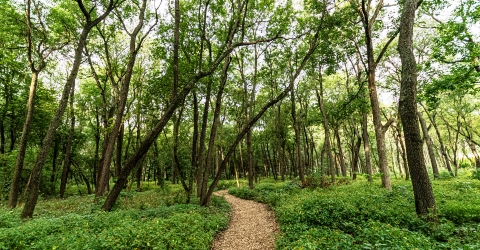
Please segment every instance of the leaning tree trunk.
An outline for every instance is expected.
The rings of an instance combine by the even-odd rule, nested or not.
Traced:
[[[108,190],[110,171],[110,166],[114,150],[114,147],[122,124],[124,119],[124,113],[128,96],[129,88],[137,55],[143,41],[143,37],[137,41],[138,36],[144,24],[147,1],[143,0],[141,6],[139,16],[139,20],[135,28],[131,34],[129,34],[130,38],[129,45],[129,58],[125,73],[122,80],[122,83],[117,110],[114,123],[108,139],[108,143],[104,152],[102,165],[99,169],[99,175],[98,186],[96,192],[96,197],[101,196]]]
[[[418,115],[421,126],[423,133],[424,138],[426,142],[428,152],[434,176],[434,180],[439,178],[439,172],[437,163],[435,155],[433,146],[433,142],[428,132],[428,129],[424,118],[421,112],[418,112]]]
[[[406,0],[401,18],[398,48],[402,64],[400,97],[399,106],[399,112],[401,116],[406,145],[407,157],[412,180],[417,215],[425,215],[431,212],[436,213],[436,204],[425,163],[423,151],[423,144],[421,138],[416,107],[417,67],[413,51],[413,27],[417,2],[416,0]]]
[[[447,169],[451,176],[455,176],[453,172],[451,167],[450,162],[446,148],[436,122],[435,116],[433,115],[432,117],[428,112],[427,114],[428,116],[430,121],[434,128],[437,136],[438,141],[440,145],[440,151],[444,159],[445,165]]]
[[[23,127],[18,150],[14,172],[9,193],[8,208],[15,208],[17,204],[20,187],[21,176],[23,169],[24,162],[28,139],[28,137],[33,119],[34,107],[34,102],[36,93],[36,89],[38,84],[38,72],[32,72],[32,76],[30,88],[29,98],[27,102],[27,113],[25,121]],[[3,149],[3,142],[2,147]]]
[[[220,115],[222,104],[222,99],[226,83],[227,82],[228,70],[231,60],[230,56],[225,59],[224,64],[222,70],[222,75],[220,84],[218,92],[217,92],[212,124],[210,134],[208,147],[206,159],[205,170],[203,174],[203,180],[201,194],[200,198],[202,199],[206,196],[208,189],[208,180],[210,176],[210,171],[212,167],[213,163],[213,154],[215,150],[215,140],[217,135],[217,131],[220,123]]]
[[[62,172],[61,178],[60,191],[60,198],[64,198],[69,168],[70,168],[71,160],[71,154],[73,143],[74,132],[75,124],[75,114],[73,105],[74,101],[74,87],[72,87],[70,95],[70,114],[71,120],[69,135],[67,145]]]
[[[471,138],[470,137],[466,137],[467,143],[471,151],[474,156],[475,160],[475,166],[477,170],[480,170],[480,157],[477,151],[476,146],[473,142]]]

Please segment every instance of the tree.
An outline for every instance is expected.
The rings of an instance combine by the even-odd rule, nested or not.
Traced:
[[[53,34],[49,33],[43,19],[45,14],[42,11],[45,6],[38,6],[41,4],[27,0],[25,7],[25,33],[26,51],[29,68],[31,72],[31,80],[28,100],[26,106],[27,112],[21,135],[15,167],[11,185],[8,204],[9,208],[14,208],[17,204],[20,185],[20,180],[24,164],[26,149],[34,114],[35,100],[39,79],[39,74],[44,70],[47,65],[47,60],[51,53],[62,48],[64,46],[69,42],[69,33],[65,34],[66,42],[57,45],[52,43]],[[32,23],[32,15],[35,14],[38,23]],[[32,13],[32,6],[33,4],[34,13]]]
[[[237,28],[232,27],[227,34],[226,43],[221,46],[215,59],[210,64],[210,65],[192,75],[187,76],[182,88],[176,93],[172,93],[170,101],[166,106],[163,113],[160,118],[155,124],[147,133],[142,143],[129,158],[125,163],[118,179],[108,196],[102,208],[103,210],[108,211],[112,208],[117,198],[127,181],[128,176],[135,165],[146,153],[157,137],[163,130],[175,111],[184,101],[191,91],[200,80],[208,76],[212,75],[222,62],[228,58],[234,49],[238,47],[251,45],[256,43],[267,42],[275,39],[278,37],[276,36],[272,38],[246,42],[242,40],[238,42],[233,42],[236,33],[238,32],[238,26],[243,15],[236,14],[232,16],[232,24],[236,23]],[[239,1],[236,6],[230,6],[240,13],[244,13],[246,11],[246,2]],[[203,153],[200,149],[199,154]],[[211,195],[210,190],[207,192]],[[204,59],[201,57],[200,61]],[[227,44],[232,44],[228,46]]]
[[[38,154],[32,171],[28,197],[21,215],[22,218],[31,218],[33,214],[38,198],[38,191],[42,169],[44,165],[57,129],[60,125],[61,119],[65,111],[70,93],[76,79],[77,75],[83,56],[83,51],[86,45],[86,41],[89,33],[92,28],[107,17],[114,8],[116,3],[114,0],[110,0],[103,13],[92,20],[92,13],[96,8],[87,9],[82,0],[77,0],[77,3],[85,19],[83,27],[75,49],[74,61],[70,72],[64,86],[59,104],[54,116],[51,121],[46,135],[42,142],[42,146]]]
[[[436,208],[435,199],[426,168],[424,159],[423,148],[418,121],[417,105],[416,101],[417,73],[416,59],[413,53],[413,30],[416,7],[423,1],[411,0],[406,0],[402,11],[398,49],[402,64],[402,71],[399,107],[399,112],[401,117],[405,139],[407,158],[412,181],[415,199],[416,212],[420,215],[425,215],[429,213],[436,213]]]
[[[316,89],[315,89],[319,107],[321,111],[323,120],[323,125],[325,133],[325,139],[324,143],[329,163],[329,169],[332,183],[335,182],[336,170],[334,157],[332,153],[332,150],[330,138],[330,131],[329,120],[328,120],[324,105],[324,97],[322,69],[322,67],[319,67],[319,86],[320,90],[318,90],[317,86]]]
[[[383,0],[379,0],[375,7],[372,1],[360,0],[350,0],[353,7],[357,9],[360,18],[363,25],[366,47],[366,52],[367,62],[362,61],[367,75],[370,100],[372,111],[379,161],[379,166],[382,173],[382,186],[387,189],[391,189],[390,174],[388,166],[388,160],[386,152],[385,139],[385,134],[391,122],[387,122],[384,126],[382,123],[376,83],[376,74],[377,66],[382,59],[386,51],[391,43],[398,34],[398,30],[395,30],[390,36],[387,41],[381,49],[376,59],[374,54],[373,33],[374,25],[384,6]]]

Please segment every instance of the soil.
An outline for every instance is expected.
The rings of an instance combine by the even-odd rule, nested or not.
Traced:
[[[223,196],[230,204],[232,211],[230,223],[227,229],[215,238],[212,248],[214,250],[249,250],[253,249],[264,250],[274,249],[275,243],[275,236],[279,231],[279,227],[275,219],[273,211],[269,210],[267,205],[253,201],[241,199],[231,195],[229,195],[227,190],[224,190],[213,193],[218,196]]]

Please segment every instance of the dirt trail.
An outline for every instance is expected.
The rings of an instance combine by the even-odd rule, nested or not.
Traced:
[[[228,194],[228,191],[224,190],[213,193],[218,196],[224,196],[231,206],[232,210],[232,215],[230,223],[227,229],[215,238],[212,248],[214,250],[249,250],[253,249],[264,250],[274,249],[275,235],[279,230],[279,227],[275,220],[274,213],[268,209],[267,205],[253,201],[241,199]]]

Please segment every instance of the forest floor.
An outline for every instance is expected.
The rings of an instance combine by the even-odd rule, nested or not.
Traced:
[[[230,205],[232,213],[230,222],[227,229],[215,238],[212,249],[215,250],[225,250],[246,249],[250,250],[255,249],[260,249],[265,250],[274,249],[275,243],[275,236],[279,231],[279,227],[276,221],[273,211],[269,210],[267,205],[253,201],[241,199],[231,195],[229,195],[227,190],[223,190],[215,193],[215,195],[224,197]]]

